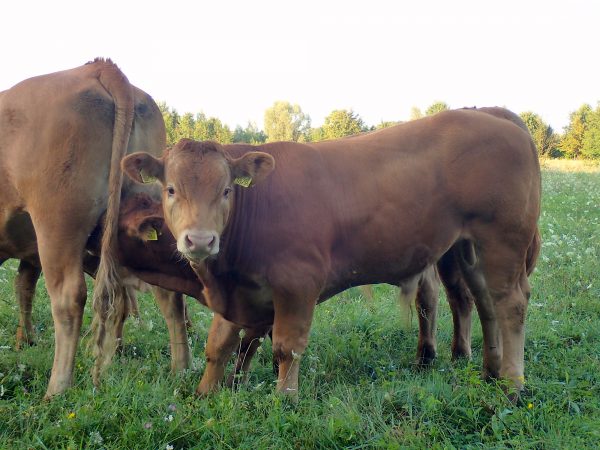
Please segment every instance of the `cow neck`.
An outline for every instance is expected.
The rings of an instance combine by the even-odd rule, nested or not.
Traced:
[[[234,185],[234,195],[232,201],[230,215],[220,237],[220,251],[216,259],[209,263],[209,268],[215,276],[220,276],[238,268],[240,253],[243,251],[244,241],[248,230],[244,226],[240,226],[240,221],[244,219],[243,215],[246,213],[241,206],[243,205],[247,198],[247,188],[236,185]],[[249,221],[244,221],[246,227]]]
[[[190,265],[198,278],[204,286],[203,293],[206,299],[207,306],[213,311],[224,316],[227,309],[227,295],[226,288],[220,280],[223,273],[227,273],[229,269],[230,236],[234,233],[234,227],[237,203],[238,197],[244,197],[244,189],[239,186],[234,186],[235,194],[232,200],[231,213],[226,225],[220,237],[220,250],[215,259],[206,259],[198,263],[190,261]]]
[[[204,261],[197,263],[190,261],[190,266],[197,276],[203,285],[203,294],[205,298],[207,306],[213,311],[221,315],[225,314],[227,306],[225,293],[215,277],[211,272],[209,265],[211,264]]]

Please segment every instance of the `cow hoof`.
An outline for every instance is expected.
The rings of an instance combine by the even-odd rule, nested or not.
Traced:
[[[35,341],[33,337],[34,335],[33,331],[25,332],[24,333],[23,328],[19,327],[17,329],[16,337],[15,350],[18,351],[22,350],[23,348],[35,345]]]
[[[470,349],[457,348],[453,348],[452,351],[452,360],[455,361],[466,360],[470,360],[471,358],[471,353]]]
[[[500,379],[499,370],[487,368],[483,368],[481,378],[486,381],[496,381]]]
[[[436,350],[431,346],[425,344],[417,353],[417,358],[416,363],[417,367],[422,368],[426,368],[430,366],[434,363],[436,356]]]
[[[198,386],[195,391],[195,395],[200,398],[205,398],[219,390],[219,384],[207,386],[209,385],[204,385],[203,386],[202,381]]]
[[[15,345],[15,349],[16,351],[20,351],[28,347],[35,346],[36,342],[32,339],[28,339],[24,340],[17,340]]]

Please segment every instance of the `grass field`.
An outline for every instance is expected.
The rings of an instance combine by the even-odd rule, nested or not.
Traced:
[[[502,448],[600,448],[600,218],[600,166],[587,164],[545,162],[543,175],[542,252],[532,279],[533,292],[527,318],[526,358],[527,392],[516,406],[507,401],[500,385],[480,381],[482,339],[479,324],[474,318],[473,361],[456,363],[450,362],[451,316],[445,299],[440,303],[438,359],[430,370],[418,370],[413,364],[416,345],[416,319],[410,331],[402,330],[393,287],[376,286],[374,303],[363,299],[356,288],[318,306],[307,352],[302,362],[299,405],[293,407],[274,392],[270,345],[267,340],[254,362],[250,381],[235,390],[225,390],[204,400],[192,396],[203,368],[203,350],[211,312],[190,300],[189,304],[194,326],[191,336],[195,369],[174,377],[169,372],[168,334],[152,297],[140,298],[141,320],[127,321],[125,351],[112,365],[99,392],[93,389],[89,373],[92,361],[82,346],[77,357],[75,386],[65,395],[48,402],[42,401],[52,362],[53,329],[48,298],[40,282],[34,308],[38,344],[17,353],[13,348],[18,313],[11,285],[17,265],[8,263],[0,269],[0,448],[132,448],[157,449],[180,448]],[[90,323],[90,307],[86,306],[85,327]]]

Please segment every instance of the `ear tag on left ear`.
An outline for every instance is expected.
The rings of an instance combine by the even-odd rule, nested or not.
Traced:
[[[140,170],[140,176],[144,184],[145,183],[152,183],[158,180],[157,179],[157,178],[148,174],[143,170]]]
[[[252,178],[248,176],[243,176],[245,177],[238,177],[234,179],[234,183],[246,188],[249,187],[252,181]]]
[[[146,233],[146,240],[149,241],[154,241],[158,240],[158,237],[157,230],[153,228],[150,228]]]

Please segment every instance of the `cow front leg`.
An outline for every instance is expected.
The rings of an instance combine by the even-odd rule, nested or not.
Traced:
[[[224,376],[225,367],[231,358],[233,352],[240,341],[240,331],[242,328],[226,320],[220,315],[215,313],[210,328],[205,352],[206,356],[206,367],[201,380],[196,390],[196,395],[204,395],[217,390]]]
[[[274,295],[275,313],[273,332],[273,357],[279,368],[277,387],[278,392],[290,396],[294,401],[298,401],[298,379],[300,359],[308,343],[308,337],[311,325],[316,299],[307,301],[284,296]]]
[[[229,387],[233,387],[237,384],[241,384],[246,382],[249,372],[250,364],[253,357],[257,350],[260,346],[265,336],[271,328],[269,327],[265,328],[247,328],[243,329],[243,335],[237,351],[235,367],[228,379],[226,385]]]
[[[191,366],[191,356],[188,339],[186,319],[187,311],[184,298],[182,294],[177,293],[165,290],[161,288],[156,287],[152,290],[162,314],[165,319],[169,333],[171,354],[171,368],[173,372],[178,372],[187,369]]]
[[[20,309],[19,324],[17,328],[16,339],[16,350],[20,350],[25,345],[29,345],[33,344],[33,338],[34,332],[32,320],[32,306],[36,285],[42,270],[26,261],[22,260],[19,265],[17,275],[14,283],[16,295],[18,299]]]

